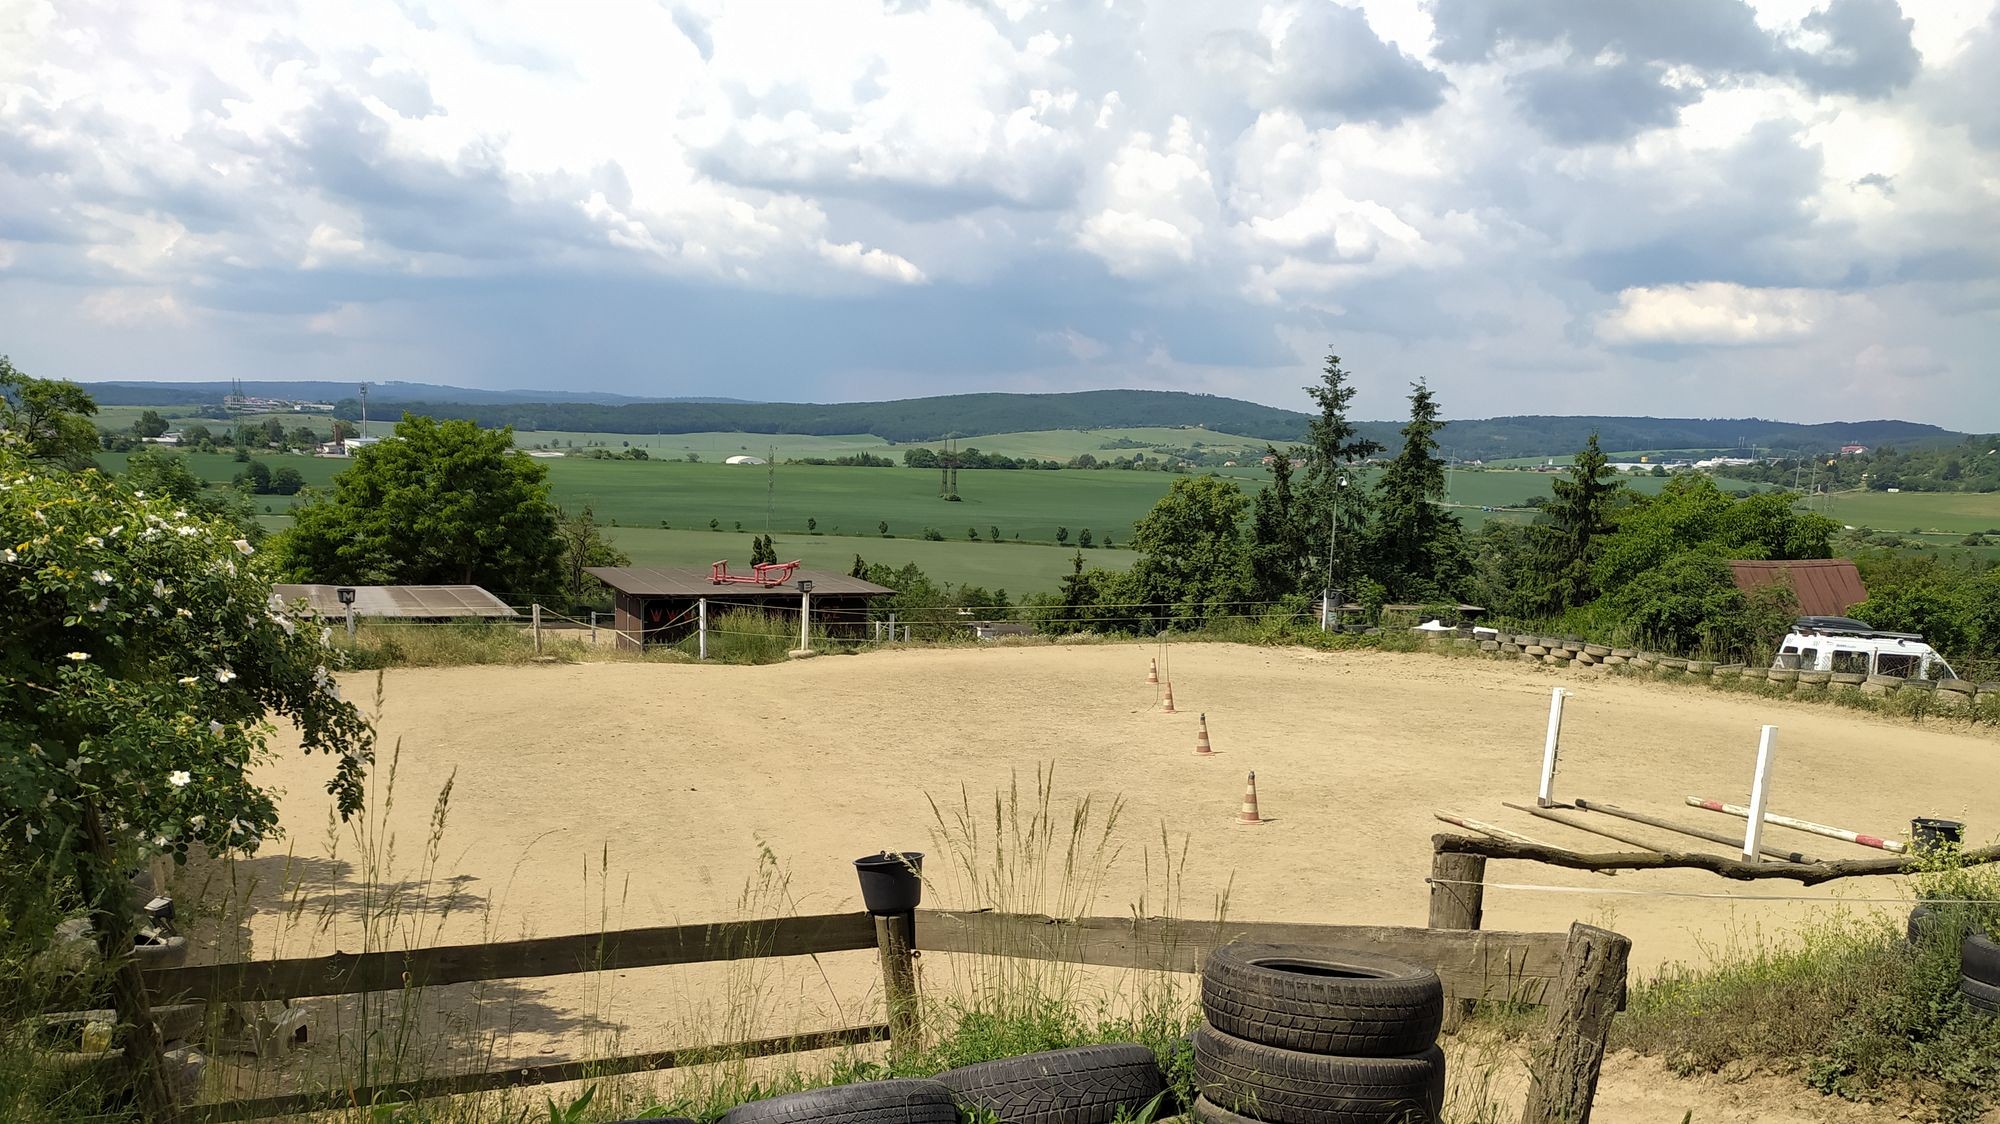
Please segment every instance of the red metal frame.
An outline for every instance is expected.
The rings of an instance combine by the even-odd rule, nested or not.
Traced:
[[[752,584],[767,587],[783,585],[790,580],[802,562],[798,560],[782,563],[761,563],[754,566],[752,575],[729,575],[727,560],[712,562],[710,580],[712,584]]]

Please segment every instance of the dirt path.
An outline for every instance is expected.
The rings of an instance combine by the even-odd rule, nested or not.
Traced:
[[[1745,800],[1760,723],[1782,728],[1772,809],[1894,836],[1918,813],[1965,819],[1979,841],[2000,829],[2000,742],[1989,733],[1885,721],[1847,710],[1440,656],[1183,645],[1170,654],[1179,715],[1162,715],[1144,678],[1152,647],[1108,645],[902,651],[757,667],[627,664],[391,671],[384,679],[383,752],[403,743],[388,824],[400,877],[417,879],[435,796],[453,780],[431,892],[460,895],[451,912],[405,923],[431,941],[461,941],[737,917],[772,905],[810,913],[858,907],[850,858],[882,847],[937,850],[931,801],[957,801],[962,787],[989,816],[993,791],[1054,764],[1057,800],[1123,798],[1121,852],[1105,870],[1095,912],[1161,911],[1160,829],[1191,847],[1177,910],[1201,917],[1225,889],[1231,918],[1423,925],[1433,809],[1451,810],[1580,848],[1601,842],[1500,807],[1533,798],[1550,687],[1570,685],[1559,790],[1698,822],[1683,795]],[[1507,885],[1487,893],[1488,927],[1556,931],[1581,918],[1631,934],[1640,970],[1784,930],[1841,897],[1899,897],[1904,887],[1887,879],[1802,891],[1788,884],[1737,885],[1695,873],[1600,876],[1496,862],[1488,879]],[[322,762],[287,752],[260,774],[280,786],[294,859],[271,854],[245,864],[258,908],[247,927],[258,956],[359,948],[354,842],[329,846]],[[631,1045],[672,1039],[719,974],[671,971],[508,989],[509,1054],[534,1055],[586,1025]],[[773,1003],[821,1025],[874,1003],[869,965],[829,963],[766,982]],[[1268,826],[1235,824],[1246,772],[1254,769]],[[786,888],[746,901],[764,854],[789,874]],[[1793,847],[1837,857],[1867,854],[1842,843],[1779,832]],[[1217,754],[1192,754],[1198,713],[1206,713]],[[373,692],[372,675],[345,680],[356,698]],[[1755,894],[1797,895],[1806,901],[1752,901]],[[1599,1119],[1667,1119],[1636,1110]],[[300,910],[281,910],[287,880]]]

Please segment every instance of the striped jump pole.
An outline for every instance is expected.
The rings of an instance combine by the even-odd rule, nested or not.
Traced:
[[[1898,840],[1878,837],[1837,827],[1768,812],[1763,816],[1766,823],[1895,853],[1906,853],[1908,844]],[[1691,796],[1684,799],[1688,806],[1747,819],[1751,813],[1747,807]]]

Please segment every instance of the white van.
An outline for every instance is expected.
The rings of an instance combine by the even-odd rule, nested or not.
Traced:
[[[1882,631],[1850,617],[1800,617],[1781,644],[1772,669],[1818,670],[1936,681],[1958,678],[1947,662],[1917,634]]]

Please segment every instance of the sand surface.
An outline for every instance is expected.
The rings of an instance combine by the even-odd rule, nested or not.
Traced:
[[[415,903],[395,924],[433,944],[859,907],[851,858],[883,847],[941,852],[931,800],[949,805],[965,790],[989,816],[994,791],[1053,767],[1056,803],[1123,800],[1120,828],[1091,913],[1162,912],[1161,834],[1189,846],[1175,910],[1200,918],[1226,888],[1231,919],[1424,925],[1434,809],[1452,811],[1583,850],[1624,848],[1502,807],[1534,801],[1551,686],[1569,686],[1558,797],[1590,797],[1730,832],[1742,822],[1679,806],[1686,794],[1746,803],[1760,725],[1780,727],[1772,810],[1895,837],[1920,813],[1966,820],[1978,842],[2000,828],[2000,740],[1982,731],[1886,720],[1843,709],[1473,659],[1188,644],[1168,653],[1179,714],[1161,714],[1145,677],[1154,646],[1122,645],[895,651],[760,667],[624,664],[398,670],[383,677],[382,756],[401,740],[392,804],[376,829],[378,855],[394,837],[389,873]],[[583,1036],[629,1048],[686,1040],[719,990],[759,996],[750,1031],[879,1018],[871,957],[848,953],[748,980],[720,969],[670,969],[501,985],[478,997],[507,1057],[584,1056]],[[1902,880],[1872,879],[1807,890],[1782,882],[1739,884],[1692,872],[1602,876],[1519,863],[1491,865],[1487,928],[1558,931],[1580,918],[1630,934],[1640,971],[1785,930],[1845,897],[1853,909],[1896,909],[1853,899],[1902,897]],[[351,832],[329,831],[323,762],[287,749],[260,776],[281,787],[288,840],[235,872],[251,908],[241,929],[257,957],[361,948],[362,854]],[[1666,1120],[1704,1101],[1630,1061],[1608,1074],[1603,1120]],[[1774,829],[1771,837],[1819,857],[1869,857],[1861,847]],[[1236,824],[1246,774],[1254,769],[1266,826]],[[424,864],[436,796],[449,779],[449,805],[433,868]],[[1194,755],[1197,715],[1206,715],[1216,754]],[[351,698],[373,695],[373,674],[343,680]],[[1627,824],[1666,845],[1675,837]]]

